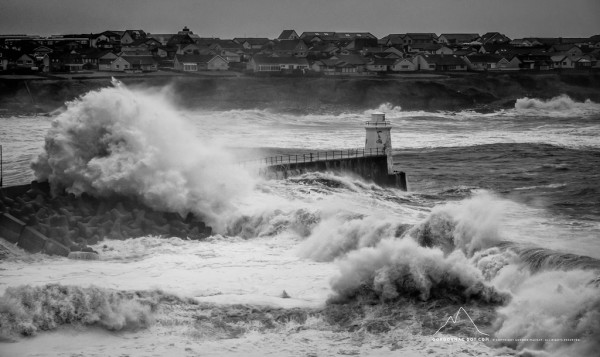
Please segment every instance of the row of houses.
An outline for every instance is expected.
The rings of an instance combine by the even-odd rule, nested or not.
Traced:
[[[379,39],[367,32],[305,32],[299,35],[293,30],[284,30],[277,39],[259,38],[236,38],[232,39],[202,38],[185,27],[175,34],[150,34],[142,30],[106,31],[99,34],[53,36],[45,38],[22,35],[0,35],[0,70],[22,68],[47,72],[75,72],[85,70],[116,71],[153,71],[164,68],[188,72],[231,69],[264,72],[296,70],[332,73],[359,73],[444,70],[493,70],[597,68],[600,55],[600,36],[585,38],[528,38],[512,40],[501,33],[491,32],[484,34],[449,34],[417,33],[391,34]]]
[[[310,61],[305,58],[289,57],[270,57],[256,56],[248,64],[247,69],[253,72],[284,72],[292,70],[300,70],[304,73],[310,71],[321,73],[325,75],[355,75],[426,71],[506,71],[568,69],[583,69],[600,68],[600,61],[585,56],[574,58],[562,55],[550,57],[546,56],[518,55],[513,56],[489,55],[482,55],[460,56],[452,54],[419,54],[414,56],[401,58],[369,58],[359,55],[352,54],[333,56],[327,59]]]

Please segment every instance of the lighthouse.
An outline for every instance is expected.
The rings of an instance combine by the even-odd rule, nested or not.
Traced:
[[[365,123],[366,136],[365,145],[365,151],[374,154],[387,155],[387,162],[388,174],[392,174],[394,172],[393,167],[392,147],[391,136],[391,123],[385,120],[385,113],[373,113],[371,116],[371,120]]]

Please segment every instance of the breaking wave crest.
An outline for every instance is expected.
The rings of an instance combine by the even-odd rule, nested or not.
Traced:
[[[153,93],[130,89],[115,80],[114,87],[88,93],[76,100],[67,104],[67,109],[55,119],[45,139],[45,150],[32,165],[38,181],[48,180],[54,189],[66,191],[78,195],[84,192],[99,197],[106,197],[117,194],[140,199],[151,207],[159,210],[182,213],[193,212],[205,217],[218,228],[222,228],[222,214],[232,210],[234,198],[249,190],[253,181],[247,174],[233,165],[232,157],[221,147],[215,143],[197,139],[195,129],[180,116],[161,93]]]
[[[417,297],[421,300],[426,300],[438,298],[453,299],[457,301],[465,301],[469,299],[474,299],[492,303],[501,303],[507,301],[508,297],[486,283],[480,271],[470,263],[464,254],[458,251],[446,256],[440,249],[420,247],[415,241],[408,239],[385,239],[373,247],[363,248],[348,254],[347,258],[340,262],[340,276],[332,280],[332,286],[337,295],[338,299],[352,298],[365,289],[373,293],[383,301],[395,299],[399,297]]]
[[[41,331],[53,330],[63,325],[95,325],[110,330],[129,330],[147,327],[152,321],[153,311],[162,299],[173,298],[158,291],[141,292],[137,293],[116,291],[92,286],[88,287],[67,286],[58,284],[50,284],[45,286],[35,287],[30,286],[8,287],[0,300],[0,333],[4,336],[27,336],[34,335]]]
[[[519,261],[526,265],[531,272],[536,272],[554,270],[562,270],[566,271],[573,270],[595,270],[600,271],[600,260],[590,257],[567,253],[560,252],[553,250],[540,247],[524,246],[508,243],[504,245],[518,254]]]
[[[430,247],[438,247],[448,254],[458,248],[470,257],[476,251],[494,246],[501,241],[499,230],[500,218],[506,205],[503,201],[486,192],[483,192],[469,199],[458,202],[453,202],[443,205],[434,207],[426,220],[412,228],[408,234],[423,246]]]
[[[597,113],[600,111],[600,104],[593,102],[589,99],[583,102],[577,102],[566,95],[562,95],[546,100],[525,97],[518,99],[515,104],[515,110],[520,114],[545,114],[555,116],[572,116]]]

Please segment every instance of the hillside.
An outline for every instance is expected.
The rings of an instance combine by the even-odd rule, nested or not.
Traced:
[[[278,111],[305,113],[332,113],[373,108],[385,103],[413,110],[443,110],[472,109],[484,111],[513,106],[516,99],[524,97],[550,98],[564,93],[579,101],[590,99],[600,103],[600,73],[567,73],[499,73],[455,74],[451,76],[427,76],[411,75],[379,78],[257,77],[248,76],[238,77],[193,76],[187,77],[142,77],[121,79],[126,85],[145,88],[162,88],[166,86],[176,105],[189,109],[201,108],[222,110],[233,109],[269,108]],[[50,112],[62,106],[65,101],[69,101],[91,90],[95,90],[110,85],[110,79],[40,80],[0,79],[0,115],[22,114],[34,112]]]

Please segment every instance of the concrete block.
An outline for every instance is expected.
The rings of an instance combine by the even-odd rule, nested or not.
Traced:
[[[59,255],[67,257],[71,250],[62,244],[50,238],[47,239],[44,249],[44,253],[48,254],[49,255]]]
[[[4,213],[0,215],[0,235],[4,238],[13,243],[18,243],[20,237],[22,232],[25,227],[25,223],[13,216],[8,213]]]
[[[47,242],[48,238],[36,230],[30,227],[25,227],[20,237],[18,245],[25,250],[32,253],[36,253],[41,252],[44,248]]]

